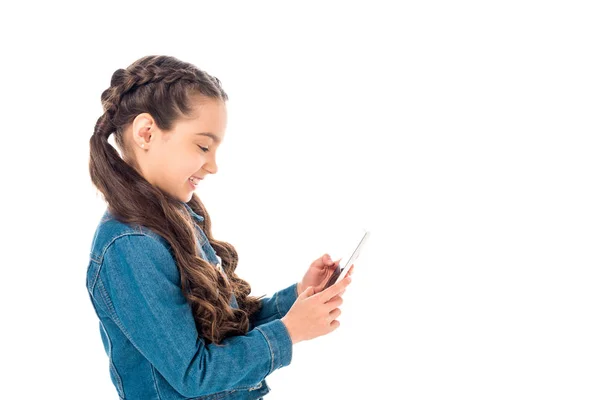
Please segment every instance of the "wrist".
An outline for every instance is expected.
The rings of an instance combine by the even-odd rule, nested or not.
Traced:
[[[297,295],[298,297],[303,291],[303,290],[301,286],[301,283],[298,282],[296,285],[296,289]]]
[[[292,329],[288,320],[284,317],[285,318],[281,318],[281,321],[285,327],[287,331],[289,336],[293,346],[295,344],[298,342],[293,332],[292,333]]]

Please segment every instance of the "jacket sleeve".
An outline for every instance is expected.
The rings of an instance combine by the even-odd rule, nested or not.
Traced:
[[[298,296],[297,291],[297,282],[292,285],[275,293],[270,297],[261,299],[261,308],[256,313],[252,314],[250,318],[251,326],[259,326],[277,319],[281,319],[285,316],[296,300]]]
[[[207,344],[197,331],[191,309],[181,290],[179,273],[173,257],[165,244],[149,235],[139,234],[128,234],[120,237],[113,241],[104,254],[100,276],[106,288],[103,295],[111,316],[129,340],[135,346],[178,392],[187,397],[196,397],[226,390],[252,388],[275,370],[291,364],[292,354],[292,341],[286,328],[279,318],[248,331],[246,335],[229,337],[222,341],[223,348],[212,343]]]

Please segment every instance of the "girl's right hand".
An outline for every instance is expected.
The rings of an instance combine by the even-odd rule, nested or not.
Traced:
[[[338,328],[341,323],[335,319],[342,313],[338,307],[342,304],[342,298],[341,296],[351,281],[350,272],[344,279],[319,293],[315,294],[313,286],[308,288],[300,294],[286,315],[281,319],[288,331],[293,344],[306,340],[310,340],[317,337],[327,334]]]

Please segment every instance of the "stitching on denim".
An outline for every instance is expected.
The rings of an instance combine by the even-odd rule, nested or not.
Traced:
[[[99,286],[100,292],[101,290],[102,297],[107,307],[109,313],[112,318],[117,325],[123,333],[136,349],[147,359],[146,355],[142,352],[140,348],[136,345],[118,317],[114,308],[114,306],[103,284],[100,284]]]
[[[265,375],[268,375],[274,371],[275,359],[274,353],[270,342],[267,336],[260,327],[255,328],[261,333],[267,342],[271,355],[271,368],[269,372]],[[263,379],[264,379],[267,377],[265,376]]]
[[[97,282],[98,277],[99,277],[101,265],[99,265],[97,269],[96,276],[94,278],[93,283],[90,289],[90,294],[92,293],[94,289]],[[93,260],[92,262],[94,262]]]
[[[140,235],[150,237],[154,239],[155,238],[150,235],[145,233],[141,233],[130,231],[128,231],[120,234],[111,239],[111,241],[106,244],[102,250],[99,263],[103,263],[104,256],[109,247],[118,239],[124,236],[132,235],[133,236],[138,236]]]
[[[233,392],[238,391],[236,390],[225,390],[227,391],[218,392],[213,394],[205,395],[197,397],[194,397],[187,400],[217,400],[225,398],[227,395]]]
[[[101,320],[100,321],[100,325],[105,334],[107,338],[109,349],[109,359],[110,365],[112,369],[113,370],[118,382],[119,396],[120,397],[124,398],[124,393],[123,384],[120,376],[113,362],[112,355],[112,342],[110,337]]]
[[[114,306],[103,283],[101,279],[100,280],[98,285],[98,289],[101,295],[101,297],[105,304],[110,317],[114,320],[121,330],[123,330],[123,327],[118,319]]]
[[[275,302],[277,311],[281,319],[282,318],[285,316],[281,313],[279,306],[279,297],[278,293],[280,292],[275,292]]]
[[[156,378],[155,374],[155,370],[154,366],[150,363],[150,367],[152,375],[152,377],[156,392],[157,392],[158,398],[160,400],[161,398],[160,392]]]

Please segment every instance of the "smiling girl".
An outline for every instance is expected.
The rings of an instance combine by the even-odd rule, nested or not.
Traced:
[[[86,284],[91,301],[99,321],[100,334],[109,362],[110,377],[121,399],[259,399],[270,391],[264,377],[291,363],[293,344],[330,333],[338,327],[342,294],[350,281],[350,277],[322,291],[337,264],[326,254],[314,261],[301,281],[277,292],[270,298],[250,296],[251,286],[235,273],[239,256],[233,246],[212,236],[210,216],[195,191],[207,175],[217,173],[217,154],[225,139],[228,97],[218,79],[190,64],[169,56],[146,56],[113,73],[109,87],[101,95],[104,112],[97,121],[90,142],[89,172],[93,183],[107,203],[107,208],[96,229],[91,247]],[[112,134],[120,153],[108,141]]]

